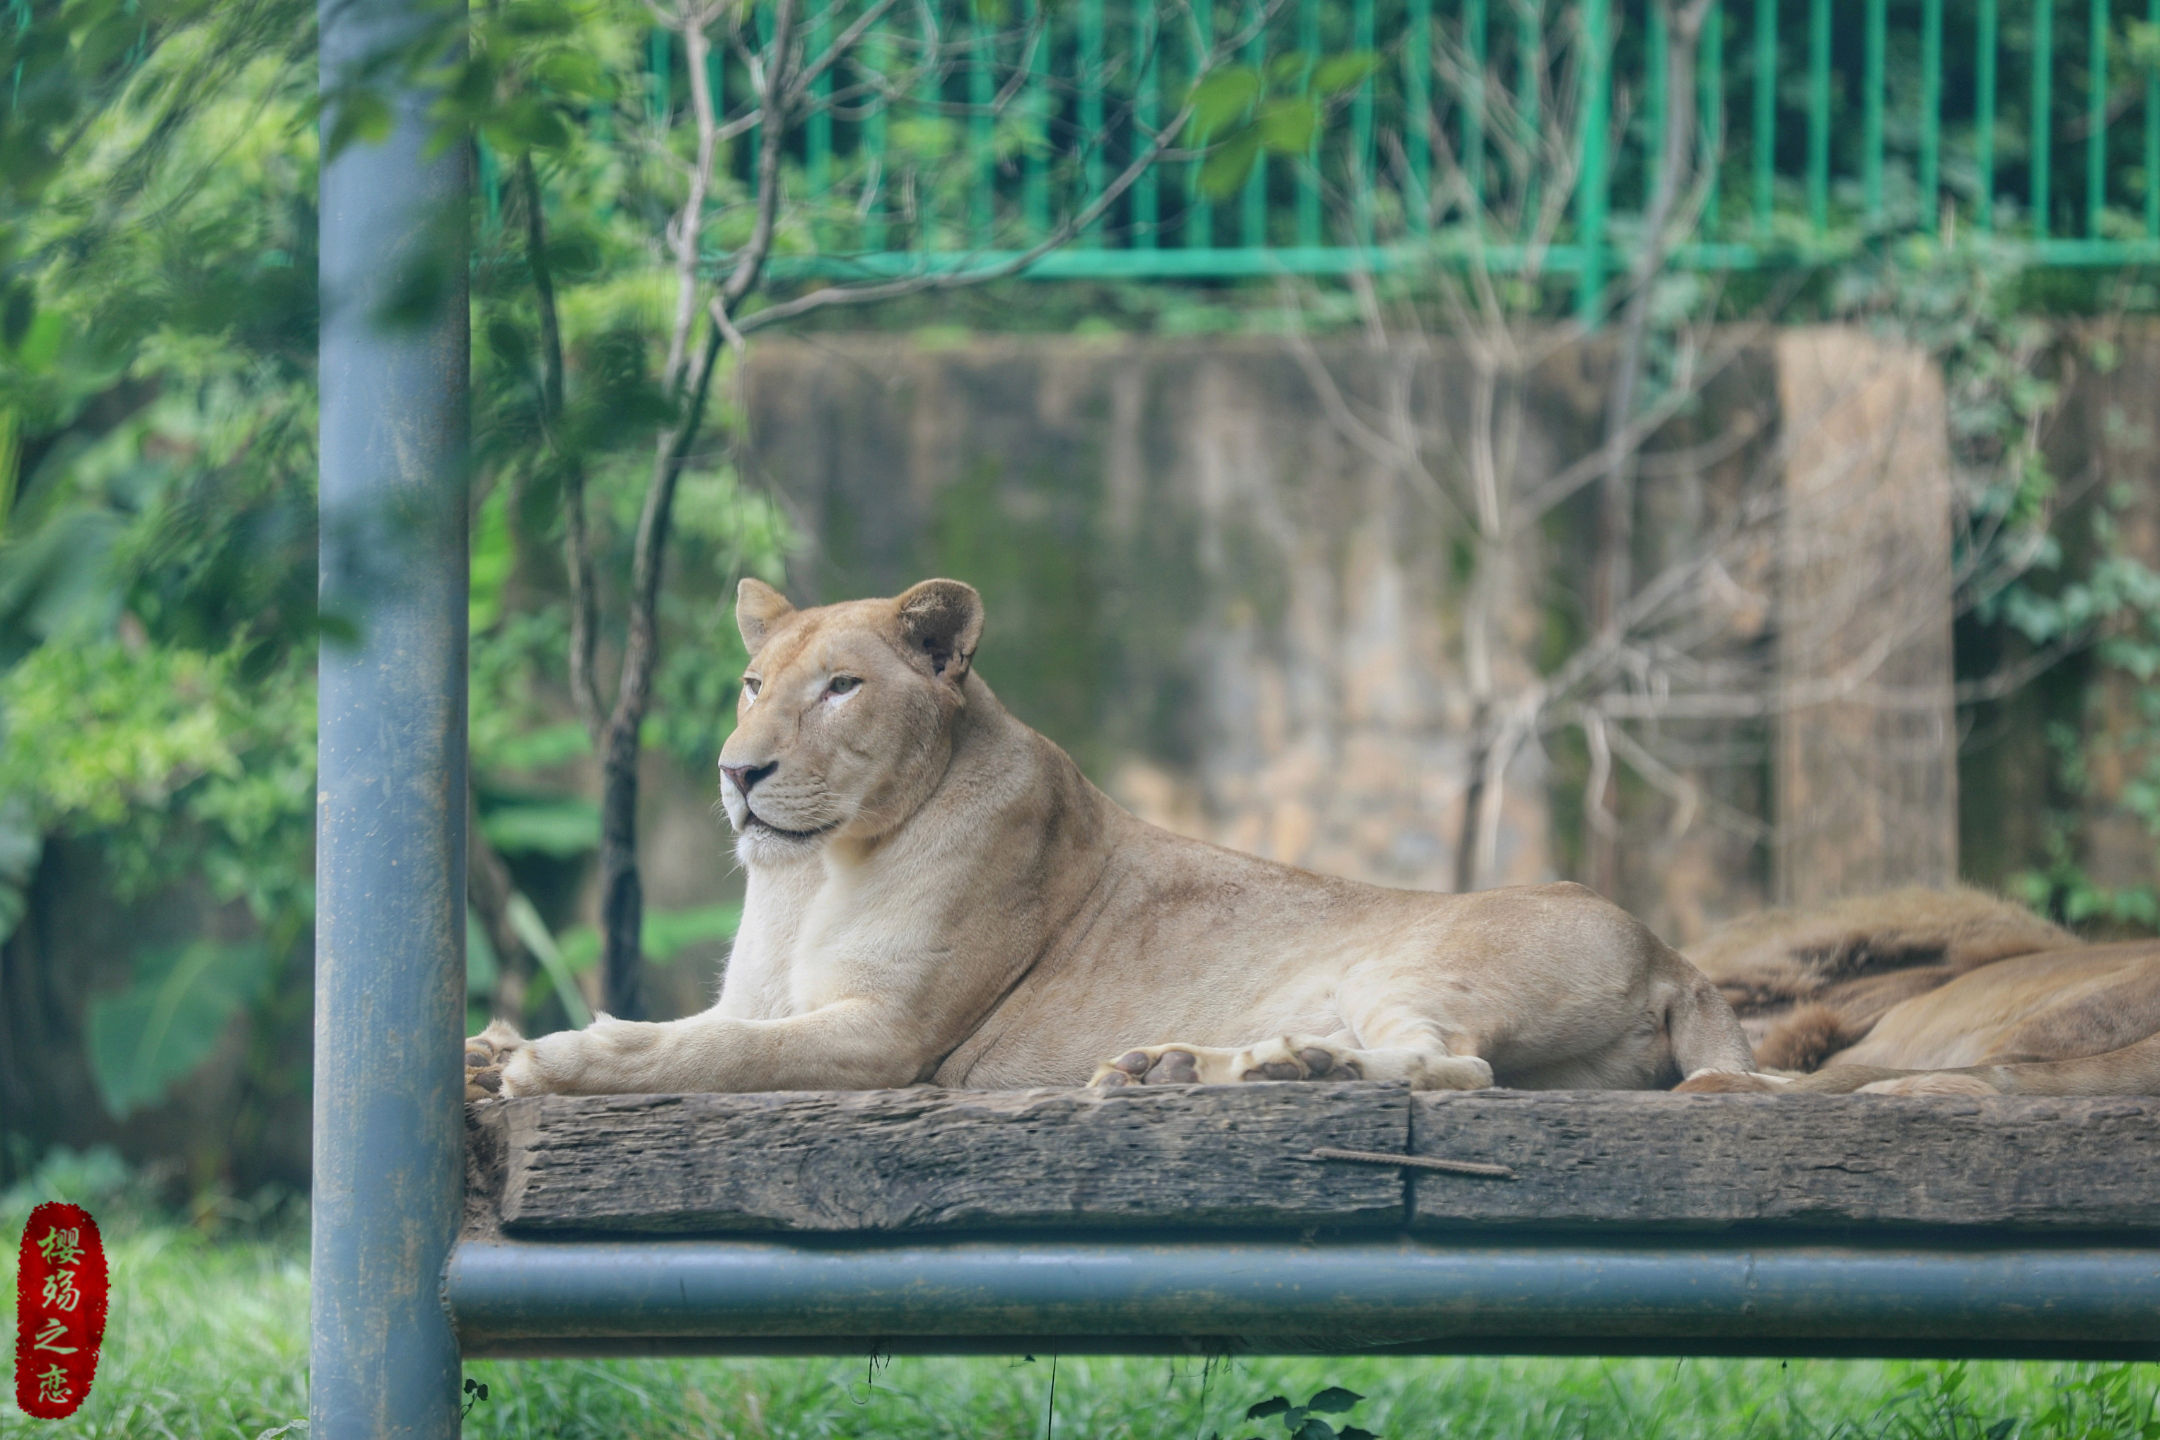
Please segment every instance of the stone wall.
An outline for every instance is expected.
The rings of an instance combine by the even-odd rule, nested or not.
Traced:
[[[978,668],[1016,712],[1072,750],[1092,778],[1141,815],[1184,832],[1301,866],[1398,885],[1451,889],[1462,839],[1472,710],[1461,635],[1472,545],[1468,521],[1428,485],[1377,455],[1340,411],[1377,415],[1387,383],[1406,377],[1418,422],[1440,431],[1439,462],[1468,435],[1469,358],[1460,350],[1327,345],[1301,358],[1285,340],[979,340],[940,349],[888,336],[761,344],[747,377],[751,475],[783,496],[810,542],[792,576],[799,601],[890,593],[933,573],[968,579],[985,593],[989,617]],[[1847,354],[1836,382],[1796,380],[1789,346],[1743,347],[1643,464],[1635,531],[1635,573],[1654,577],[1768,498],[1774,510],[1803,440],[1807,531],[1783,558],[1772,522],[1697,580],[1691,652],[1762,682],[1731,714],[1673,718],[1657,738],[1680,761],[1657,785],[1622,773],[1614,895],[1678,942],[1783,893],[1828,894],[1867,874],[1946,880],[1955,870],[1955,788],[1950,773],[1947,493],[1939,385],[1926,413],[1904,391],[1931,374],[1902,354]],[[1776,671],[1824,670],[1823,650],[1775,652],[1778,607],[1804,601],[1813,615],[1843,570],[1837,537],[1855,528],[1894,552],[1893,594],[1843,595],[1819,638],[1845,650],[1890,640],[1854,683],[1832,680],[1845,718],[1869,732],[1884,701],[1855,690],[1942,679],[1915,731],[1901,690],[1897,734],[1865,774],[1887,799],[1853,798],[1849,754],[1806,745],[1811,728],[1777,725]],[[1584,595],[1594,545],[1587,491],[1521,533],[1503,557],[1500,688],[1519,690],[1587,640]],[[1493,883],[1533,882],[1582,873],[1584,740],[1560,724],[1527,744],[1507,770]],[[1575,346],[1538,368],[1530,382],[1517,485],[1552,477],[1596,446],[1606,352]],[[1855,823],[1894,802],[1901,818],[1847,843],[1838,865],[1766,844],[1774,778],[1819,834],[1852,837]],[[1891,450],[1868,429],[1886,415],[1908,422]],[[1867,463],[1829,463],[1858,445]]]

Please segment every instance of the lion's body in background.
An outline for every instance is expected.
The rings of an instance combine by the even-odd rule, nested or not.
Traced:
[[[1976,890],[1908,888],[1843,900],[1807,910],[1769,910],[1737,922],[1686,952],[1740,1015],[1765,1077],[1707,1081],[1695,1089],[1787,1088],[1833,1092],[2097,1095],[2160,1093],[2160,940],[2090,944],[2009,901]],[[1781,1087],[1775,1073],[1798,1077]]]

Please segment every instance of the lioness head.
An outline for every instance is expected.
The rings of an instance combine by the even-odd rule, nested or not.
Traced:
[[[722,798],[745,865],[810,855],[835,840],[870,840],[901,825],[934,789],[950,760],[953,719],[965,706],[965,684],[983,623],[981,597],[965,583],[942,579],[923,581],[895,599],[861,600],[797,611],[778,591],[756,579],[743,579],[738,589],[737,622],[751,658],[742,680],[737,726],[720,755]]]

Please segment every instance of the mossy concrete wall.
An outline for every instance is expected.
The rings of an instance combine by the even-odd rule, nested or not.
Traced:
[[[1472,533],[1458,509],[1359,441],[1324,400],[1316,365],[1359,414],[1380,415],[1388,381],[1410,365],[1412,406],[1441,464],[1469,432],[1469,358],[1443,344],[1422,355],[1337,342],[1300,357],[1284,340],[977,339],[951,346],[869,335],[759,345],[746,378],[749,472],[784,498],[808,542],[790,577],[799,602],[888,593],[940,573],[978,585],[989,612],[978,668],[1016,713],[1070,749],[1095,781],[1136,812],[1174,829],[1305,867],[1411,887],[1452,887],[1469,773],[1472,701],[1461,654]],[[1680,942],[1773,894],[1769,818],[1774,728],[1767,713],[1675,719],[1661,733],[1686,760],[1673,785],[1620,779],[1614,896]],[[1744,346],[1645,460],[1637,506],[1635,573],[1660,574],[1782,483],[1773,346]],[[1524,531],[1504,556],[1500,689],[1519,690],[1585,642],[1593,506],[1585,490]],[[1508,770],[1493,883],[1534,882],[1581,873],[1585,745],[1563,726],[1527,745]],[[1597,445],[1607,352],[1586,345],[1562,350],[1532,377],[1519,475],[1551,477]],[[1692,651],[1743,673],[1764,664],[1776,600],[1776,531],[1731,547]],[[1947,595],[1940,595],[1937,645],[1947,655]]]

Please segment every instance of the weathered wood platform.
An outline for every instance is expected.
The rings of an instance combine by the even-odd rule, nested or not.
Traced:
[[[472,1117],[468,1227],[514,1235],[787,1232],[830,1234],[1167,1229],[1456,1233],[1756,1229],[1779,1231],[1871,1230],[2117,1232],[2160,1224],[2160,1099],[1912,1099],[1866,1096],[1679,1096],[1667,1094],[1497,1091],[1413,1095],[1398,1086],[1283,1084],[1086,1091],[969,1092],[934,1090],[522,1099],[479,1106]]]

